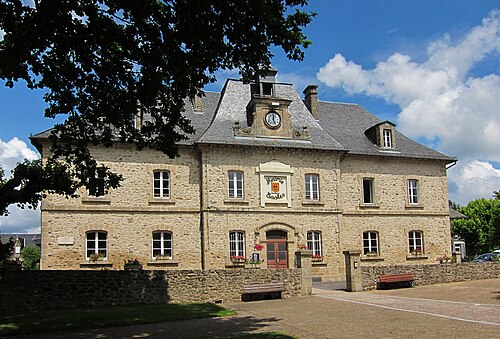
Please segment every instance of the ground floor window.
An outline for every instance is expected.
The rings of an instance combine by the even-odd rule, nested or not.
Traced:
[[[86,259],[89,260],[94,260],[92,261],[107,259],[107,233],[100,231],[91,231],[86,233]]]
[[[319,259],[323,256],[322,255],[321,232],[315,231],[311,231],[307,232],[307,245],[308,249],[312,251],[313,259]]]
[[[363,233],[363,251],[364,255],[371,256],[371,255],[375,256],[379,255],[378,233],[373,231],[368,231]]]
[[[423,254],[423,236],[421,231],[410,231],[409,234],[409,253],[412,255],[419,255]]]
[[[152,239],[152,252],[153,258],[160,259],[164,258],[165,259],[172,259],[172,232],[154,232]]]
[[[244,259],[245,257],[245,249],[244,232],[242,231],[233,231],[229,233],[230,256],[233,259]]]

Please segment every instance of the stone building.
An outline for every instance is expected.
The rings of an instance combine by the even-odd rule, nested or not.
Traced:
[[[374,265],[435,263],[437,258],[450,254],[450,237],[446,166],[456,160],[415,142],[402,135],[390,121],[381,121],[358,105],[317,101],[317,86],[311,85],[304,90],[305,98],[301,98],[292,85],[275,82],[276,71],[270,69],[250,84],[228,79],[221,93],[206,92],[204,97],[186,100],[186,114],[197,131],[180,144],[180,156],[174,159],[152,150],[137,151],[132,144],[115,144],[112,148],[96,147],[91,149],[95,158],[125,178],[121,187],[104,196],[89,196],[82,188],[79,199],[50,195],[42,202],[42,269],[124,268],[124,260],[137,258],[146,269],[203,269],[245,267],[278,268],[294,266],[294,251],[305,246],[313,250],[313,276],[325,280],[341,280],[345,274],[344,250],[362,250],[362,265]],[[45,157],[50,146],[47,131],[31,137],[33,143]]]

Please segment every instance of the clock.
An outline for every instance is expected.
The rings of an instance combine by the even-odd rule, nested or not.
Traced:
[[[265,117],[265,121],[268,126],[272,128],[276,128],[279,126],[281,122],[281,118],[279,114],[278,113],[274,111],[271,111],[267,113]]]

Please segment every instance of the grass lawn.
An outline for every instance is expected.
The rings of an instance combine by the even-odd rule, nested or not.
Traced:
[[[186,304],[142,305],[123,307],[115,307],[96,309],[76,309],[30,312],[8,316],[0,315],[0,335],[31,334],[110,327],[145,324],[192,319],[235,315],[234,311],[228,310],[218,305],[209,303],[192,303]]]

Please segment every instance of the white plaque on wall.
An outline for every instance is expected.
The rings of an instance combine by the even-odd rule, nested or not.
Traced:
[[[74,243],[73,237],[58,237],[58,245],[73,245]]]
[[[290,177],[293,172],[289,166],[280,162],[272,161],[271,162],[260,164],[257,171],[260,175],[261,197],[261,206],[264,207],[268,204],[286,204],[291,208],[291,198]]]

